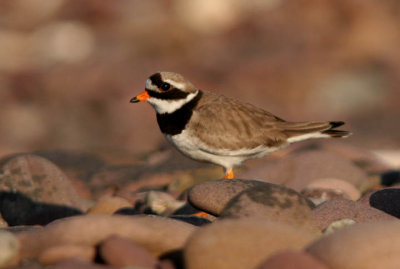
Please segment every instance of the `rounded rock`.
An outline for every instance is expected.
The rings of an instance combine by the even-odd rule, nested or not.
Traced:
[[[77,269],[75,268],[84,269],[116,269],[113,267],[104,265],[96,263],[85,261],[87,260],[82,260],[78,258],[71,258],[62,261],[52,266],[52,268],[57,269]]]
[[[201,269],[205,268],[222,269],[231,269],[254,268],[271,255],[279,251],[288,249],[297,250],[301,249],[315,239],[316,235],[305,230],[295,228],[291,226],[280,223],[257,219],[242,219],[236,220],[226,219],[205,226],[195,232],[189,239],[184,250],[184,256],[185,264],[187,269]]]
[[[311,227],[312,219],[312,213],[313,203],[309,199],[293,190],[279,185],[264,183],[263,185],[249,188],[241,192],[230,200],[220,216],[222,218],[247,218],[251,217],[260,218],[264,218],[269,220],[301,227]]]
[[[183,206],[185,203],[185,201],[181,201],[177,200],[171,195],[168,193],[160,191],[148,191],[145,198],[145,203],[151,210],[159,215],[167,216],[170,215],[179,208]]]
[[[355,224],[349,227],[345,228],[330,235],[322,237],[310,245],[306,250],[318,259],[326,264],[332,269],[373,269],[377,268],[394,269],[400,268],[400,260],[399,256],[400,242],[399,232],[400,228],[400,222],[397,220],[393,221],[385,221],[373,223],[369,223]]]
[[[51,265],[70,258],[78,258],[82,260],[91,261],[95,258],[95,250],[94,246],[74,245],[59,245],[61,246],[56,246],[46,249],[39,255],[38,260],[41,264],[47,265]]]
[[[20,243],[16,237],[11,233],[6,231],[0,231],[0,268],[3,268],[12,266],[18,264],[20,257],[19,258]]]
[[[339,230],[354,224],[356,223],[354,220],[345,218],[340,220],[332,222],[325,230],[324,228],[324,234],[330,234],[335,232]]]
[[[327,191],[331,190],[338,194],[338,195],[343,194],[345,194],[342,196],[346,196],[350,199],[354,201],[360,198],[361,195],[359,190],[354,187],[355,186],[346,181],[340,179],[332,178],[322,178],[324,179],[319,179],[312,182],[305,187],[302,191],[302,193],[305,191],[309,192],[312,190],[327,190]],[[325,199],[323,200],[327,200],[329,199]]]
[[[128,266],[144,268],[154,268],[157,264],[157,259],[150,253],[147,250],[136,244],[131,240],[123,237],[117,236],[110,236],[101,243],[99,247],[99,251],[100,255],[105,262],[115,267],[128,267]]]
[[[22,155],[9,159],[2,167],[3,175],[3,179],[0,184],[0,191],[18,192],[24,195],[34,201],[39,202],[72,207],[83,210],[87,210],[87,205],[79,196],[73,187],[67,176],[55,165],[51,162],[41,157],[33,155]]]
[[[189,191],[188,195],[188,199],[189,203],[198,209],[214,215],[219,215],[225,207],[230,200],[239,193],[246,189],[257,186],[262,186],[267,183],[261,181],[237,179],[229,180],[221,179],[223,180],[212,180],[196,185]]]
[[[284,251],[273,255],[259,265],[256,269],[295,269],[293,268],[300,269],[329,269],[327,266],[308,253],[300,251]]]
[[[294,167],[293,172],[294,178],[293,178],[287,182],[287,186],[297,190],[301,190],[311,182],[323,178],[338,178],[346,181],[355,186],[360,186],[367,178],[366,174],[359,168],[344,158],[335,154],[325,151],[317,150],[294,154],[287,159],[292,162]]]
[[[133,207],[133,206],[129,201],[125,199],[120,197],[115,196],[113,197],[109,197],[102,199],[96,203],[93,207],[88,210],[88,214],[108,214],[110,215],[114,213],[120,209],[125,208]]]
[[[381,211],[358,202],[356,202],[349,200],[341,200],[330,200],[323,203],[313,209],[314,219],[315,224],[317,229],[323,230],[327,228],[332,222],[338,221],[344,219],[349,219],[353,220],[358,223],[370,222],[374,222],[386,220],[393,220],[397,219],[392,216]]]
[[[163,217],[153,216],[92,215],[79,216],[61,219],[53,222],[39,230],[20,232],[17,235],[21,243],[21,254],[23,258],[29,258],[36,257],[46,249],[50,247],[61,245],[81,245],[92,246],[96,245],[111,235],[117,235],[129,238],[136,243],[155,255],[182,248],[188,237],[196,228],[195,226],[179,221]]]
[[[369,204],[373,207],[393,216],[400,218],[400,188],[387,188],[385,189],[379,190],[371,194],[369,200]]]

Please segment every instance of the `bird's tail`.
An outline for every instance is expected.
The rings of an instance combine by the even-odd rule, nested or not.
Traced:
[[[332,121],[330,122],[298,122],[300,123],[285,122],[285,126],[283,126],[283,132],[287,135],[289,144],[295,142],[312,138],[327,138],[331,137],[336,138],[348,137],[351,133],[347,131],[343,130],[337,130],[336,128],[341,126],[345,123],[341,121]]]
[[[320,133],[329,135],[335,138],[346,137],[352,134],[348,131],[340,130],[336,130],[335,128],[339,127],[345,124],[343,121],[333,121],[329,122],[330,126],[331,126],[330,128]]]

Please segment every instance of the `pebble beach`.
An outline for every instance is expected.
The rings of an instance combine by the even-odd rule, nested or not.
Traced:
[[[397,234],[400,227],[400,173],[384,159],[373,153],[340,143],[331,149],[328,142],[313,147],[303,145],[279,155],[256,161],[238,172],[244,177],[231,180],[209,178],[221,170],[207,166],[187,170],[173,169],[146,174],[139,171],[158,170],[169,165],[171,158],[165,158],[152,166],[110,167],[100,156],[62,152],[37,152],[4,157],[1,161],[0,192],[1,227],[0,232],[0,268],[142,268],[156,269],[249,268],[253,269],[296,268],[318,269],[399,268],[400,262],[398,252],[400,245]],[[180,153],[168,151],[171,157]]]

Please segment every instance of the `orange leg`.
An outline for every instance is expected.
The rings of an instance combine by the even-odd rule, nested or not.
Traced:
[[[232,179],[234,178],[234,174],[232,169],[230,168],[228,169],[226,169],[225,172],[224,179]]]

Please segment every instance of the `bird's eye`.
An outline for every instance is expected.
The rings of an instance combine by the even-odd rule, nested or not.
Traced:
[[[169,83],[163,83],[160,88],[161,88],[161,90],[165,91],[169,90],[171,86],[170,85]]]

